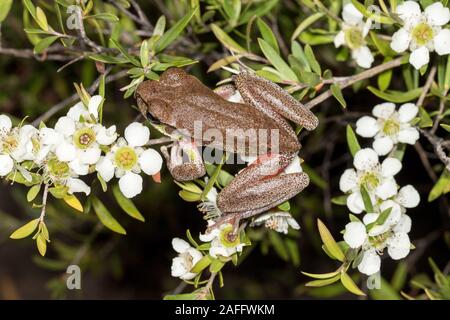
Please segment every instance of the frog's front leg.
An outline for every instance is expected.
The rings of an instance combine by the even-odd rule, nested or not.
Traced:
[[[179,141],[174,142],[169,152],[168,148],[165,146],[161,147],[161,151],[166,160],[168,168],[173,178],[178,181],[188,181],[197,179],[205,175],[206,171],[202,159],[200,152],[195,143],[188,139],[184,139]]]
[[[296,155],[294,154],[270,154],[262,157],[235,176],[231,183],[220,192],[217,199],[217,206],[223,215],[215,222],[220,224],[226,222],[233,223],[237,228],[239,220],[251,217],[271,209],[300,193],[309,183],[309,179],[308,175],[302,172],[285,174],[283,171],[292,161]]]

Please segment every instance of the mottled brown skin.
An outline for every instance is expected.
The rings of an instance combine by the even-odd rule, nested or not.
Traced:
[[[309,177],[304,173],[280,174],[291,163],[301,147],[296,134],[286,119],[290,120],[310,130],[314,129],[318,124],[318,119],[307,109],[276,84],[244,71],[234,77],[234,82],[245,103],[236,103],[225,100],[222,96],[230,97],[230,88],[220,91],[221,96],[205,86],[196,78],[179,69],[169,69],[164,72],[159,81],[144,81],[136,91],[137,104],[143,114],[173,128],[181,129],[187,140],[191,139],[198,145],[208,146],[229,152],[260,157],[257,161],[236,175],[232,182],[218,194],[217,204],[223,215],[218,222],[228,221],[236,223],[241,219],[256,215],[276,206],[291,198],[303,190],[309,184]],[[229,143],[232,141],[202,140],[204,132],[209,129],[217,129],[225,137],[228,129],[241,130],[254,129],[279,130],[279,145],[277,154],[272,152],[273,145],[270,139],[265,146],[269,152],[265,155],[257,153],[264,141],[252,141],[238,133],[230,138],[241,143]],[[180,180],[194,179],[204,174],[204,170],[195,169],[191,166],[185,166],[187,171],[184,176],[182,166],[169,164],[169,168],[175,179]],[[194,136],[194,121],[201,121],[203,126],[202,136]],[[170,158],[167,150],[163,151],[166,158]]]

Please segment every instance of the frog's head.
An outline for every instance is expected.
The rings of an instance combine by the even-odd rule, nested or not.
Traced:
[[[171,126],[175,126],[175,118],[173,112],[173,102],[178,97],[184,93],[180,92],[187,87],[183,85],[187,75],[182,69],[172,68],[167,70],[163,73],[158,81],[154,80],[143,81],[138,87],[135,94],[138,106],[141,112],[148,120],[154,124],[164,123]]]

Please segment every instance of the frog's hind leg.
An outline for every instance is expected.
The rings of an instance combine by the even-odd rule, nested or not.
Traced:
[[[281,173],[287,165],[291,163],[294,155],[266,155],[265,159],[257,161],[242,171],[233,179],[231,183],[220,192],[217,198],[217,205],[223,215],[215,222],[220,223],[233,221],[235,223],[242,219],[248,218],[266,211],[282,203],[300,193],[309,183],[309,179],[308,175],[302,172],[286,174]]]
[[[283,117],[303,126],[308,130],[312,130],[316,128],[318,124],[318,120],[316,116],[300,102],[295,99],[286,91],[276,84],[249,72],[241,72],[241,73],[233,77],[236,86],[245,102],[270,116],[273,116],[272,111]]]

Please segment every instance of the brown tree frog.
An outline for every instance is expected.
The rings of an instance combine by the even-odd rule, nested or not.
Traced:
[[[154,123],[160,123],[170,129],[165,132],[170,135],[171,131],[182,132],[184,139],[173,147],[170,154],[165,147],[161,149],[167,160],[169,170],[177,181],[192,180],[203,176],[205,172],[200,154],[193,151],[191,163],[182,163],[179,151],[194,150],[193,146],[206,146],[232,153],[258,157],[256,161],[238,173],[232,181],[218,194],[217,205],[222,215],[216,222],[229,221],[237,225],[240,219],[248,218],[266,211],[293,197],[304,189],[309,183],[309,176],[303,172],[287,174],[282,173],[296,156],[301,146],[295,133],[288,120],[300,125],[309,130],[315,129],[318,124],[317,117],[278,85],[249,72],[243,72],[233,77],[236,88],[244,102],[228,102],[225,98],[231,95],[230,87],[214,92],[198,80],[181,69],[172,68],[165,71],[158,81],[150,80],[140,84],[136,92],[137,103],[142,113]],[[250,129],[259,131],[263,130],[279,132],[276,138],[250,137],[242,133]],[[207,135],[208,130],[215,130],[222,134],[223,139],[211,138]],[[200,123],[201,131],[194,127]]]

